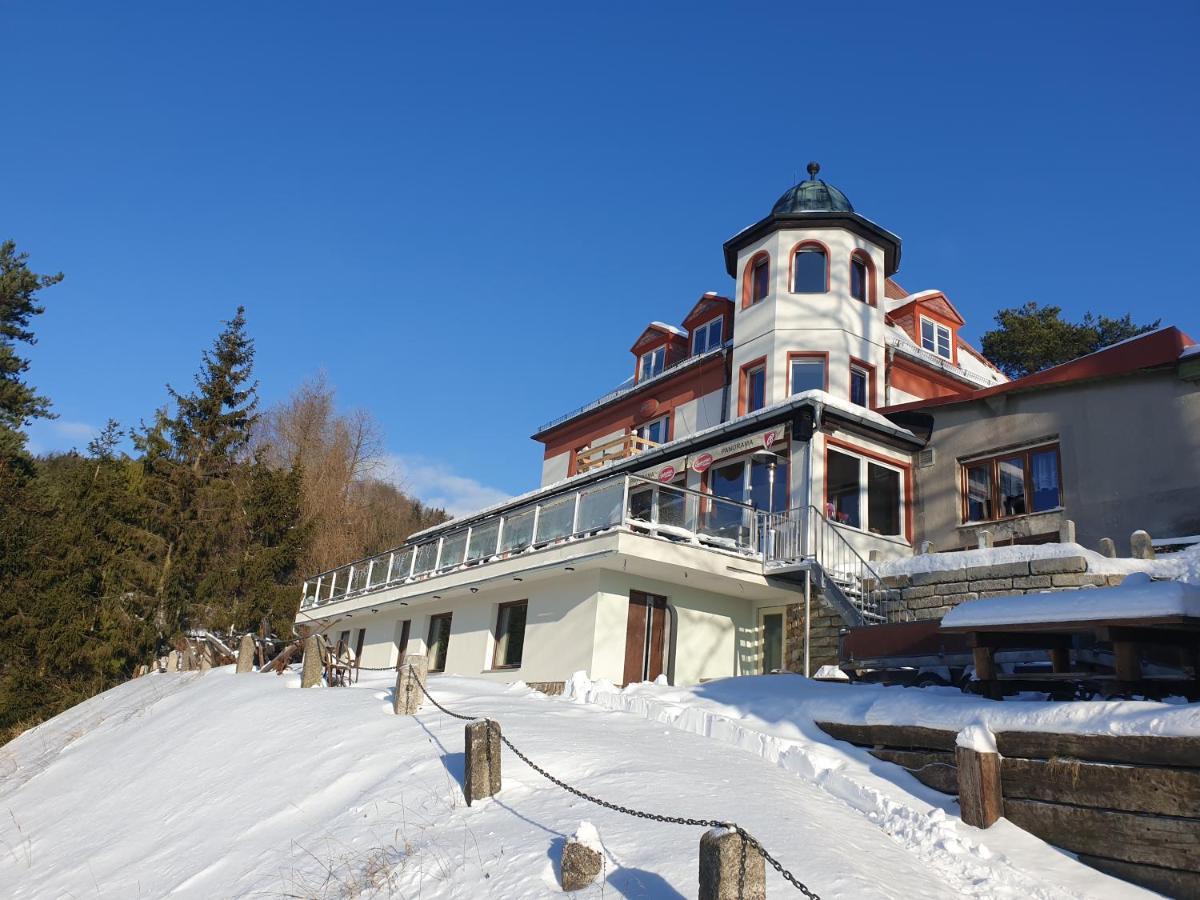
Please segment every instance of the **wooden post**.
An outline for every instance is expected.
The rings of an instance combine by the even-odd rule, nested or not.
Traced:
[[[1124,682],[1134,682],[1140,680],[1142,676],[1137,642],[1128,640],[1113,640],[1113,648],[1117,680]]]
[[[985,646],[974,646],[973,651],[973,658],[975,667],[976,679],[982,681],[991,681],[995,679],[995,673],[994,652],[993,648]]]
[[[745,872],[742,871],[743,838],[736,830],[725,828],[712,828],[701,837],[699,857],[699,885],[698,900],[765,900],[765,861],[758,851],[748,844],[745,848]]]
[[[398,672],[393,701],[394,714],[399,715],[415,715],[418,711],[425,696],[417,682],[426,683],[428,661],[426,656],[418,655],[407,655]]]
[[[177,650],[171,649],[167,656],[167,672],[174,672],[179,671],[179,654]]]
[[[465,757],[464,792],[468,807],[474,801],[495,795],[501,789],[501,747],[499,723],[491,720],[481,720],[469,723],[465,727]]]
[[[1000,757],[998,753],[982,752],[960,746],[956,750],[956,757],[960,812],[964,823],[982,828],[990,827],[1004,813],[1001,779]]]
[[[977,538],[977,545],[978,549],[985,549],[993,547],[993,535],[991,531],[985,529],[978,531]]]
[[[1099,552],[1104,556],[1108,558],[1116,558],[1117,555],[1115,543],[1111,538],[1105,537],[1100,539],[1099,546]]]
[[[1069,519],[1063,519],[1060,525],[1059,536],[1059,543],[1076,543],[1076,525],[1074,521]]]
[[[236,673],[251,673],[254,669],[255,640],[252,634],[247,633],[242,636],[239,647],[236,668]]]
[[[1070,660],[1069,647],[1061,645],[1051,648],[1050,655],[1053,673],[1065,673],[1070,671]]]
[[[312,634],[304,642],[304,650],[302,670],[302,688],[311,688],[321,684],[323,666],[319,635]]]

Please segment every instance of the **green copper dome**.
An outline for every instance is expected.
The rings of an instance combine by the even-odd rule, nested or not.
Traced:
[[[779,198],[772,210],[772,215],[785,215],[815,212],[854,212],[853,207],[849,200],[840,190],[824,181],[815,179],[821,167],[815,162],[810,162],[807,168],[810,178],[792,187]]]

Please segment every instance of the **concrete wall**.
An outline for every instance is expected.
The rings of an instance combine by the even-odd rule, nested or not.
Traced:
[[[629,592],[633,589],[666,596],[677,617],[675,680],[681,685],[753,671],[757,657],[756,602],[615,571],[587,571],[531,585],[492,587],[474,597],[434,602],[375,613],[356,614],[335,624],[329,631],[332,637],[349,628],[352,643],[359,627],[368,629],[361,664],[368,667],[395,666],[398,654],[396,644],[399,622],[410,619],[409,654],[425,654],[431,615],[453,612],[445,672],[503,681],[550,682],[567,680],[577,670],[618,683],[623,680]],[[523,598],[530,602],[521,667],[516,669],[491,669],[498,605]]]
[[[345,629],[367,628],[362,666],[395,666],[398,651],[396,647],[397,623],[411,619],[409,654],[426,654],[430,617],[447,611],[453,614],[445,672],[503,681],[560,681],[577,670],[589,670],[596,623],[597,574],[588,571],[527,586],[518,584],[490,589],[474,597],[424,603],[418,606],[354,617],[335,625],[329,633],[335,636]],[[491,669],[498,604],[524,599],[529,602],[522,666],[517,669]]]
[[[718,390],[679,405],[674,412],[674,420],[672,424],[672,439],[678,439],[693,434],[698,431],[720,424],[724,407],[724,390]]]
[[[988,528],[999,541],[1013,535],[1056,532],[1063,517],[1076,521],[1078,542],[1095,549],[1101,537],[1112,537],[1126,553],[1129,534],[1143,528],[1156,537],[1200,534],[1200,385],[1180,380],[1172,370],[1009,395],[931,409],[935,422],[931,445],[937,449],[935,465],[914,470],[917,540],[931,540],[939,551],[974,545],[980,528]],[[960,459],[1051,441],[1060,441],[1064,503],[1062,512],[1028,516],[985,525],[962,525]]]
[[[541,481],[541,486],[545,486],[562,480],[568,477],[570,458],[570,451],[547,458],[543,461]]]

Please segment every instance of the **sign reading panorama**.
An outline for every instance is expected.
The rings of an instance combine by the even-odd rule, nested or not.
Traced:
[[[762,448],[770,449],[776,444],[786,441],[788,425],[784,423],[769,429],[739,438],[706,452],[688,457],[688,465],[694,471],[703,473],[715,462],[728,457]]]

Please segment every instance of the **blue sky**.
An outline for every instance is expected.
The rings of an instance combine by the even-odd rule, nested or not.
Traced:
[[[0,68],[7,99],[0,237],[13,237],[39,271],[65,271],[67,280],[47,293],[30,379],[53,400],[60,419],[32,430],[36,449],[79,447],[108,416],[133,425],[166,400],[165,385],[188,386],[201,352],[239,303],[247,307],[264,403],[273,403],[322,368],[345,406],[367,407],[380,419],[393,460],[415,493],[460,511],[536,485],[541,466],[535,426],[606,391],[633,371],[628,348],[649,320],[678,321],[704,290],[730,291],[720,243],[764,214],[813,158],[864,214],[903,236],[902,285],[945,290],[968,319],[967,337],[976,339],[998,309],[1035,299],[1067,309],[1165,320],[1200,338],[1200,311],[1190,274],[1199,230],[1197,4],[856,4],[673,4],[77,3],[7,1]]]

